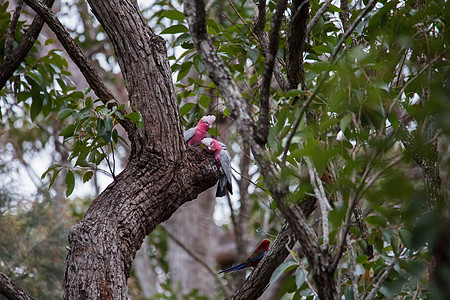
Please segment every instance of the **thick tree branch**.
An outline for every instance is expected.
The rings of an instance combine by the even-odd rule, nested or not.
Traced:
[[[115,98],[103,82],[99,75],[96,72],[93,65],[87,58],[55,15],[38,0],[24,0],[27,5],[28,5],[42,17],[55,34],[71,58],[78,67],[88,83],[97,96],[105,103]],[[132,121],[126,118],[122,120],[118,118],[119,123],[122,125],[129,135],[130,140],[133,140],[132,137],[136,128]],[[122,112],[123,115],[127,113]]]
[[[266,144],[269,130],[270,102],[270,87],[277,53],[280,39],[280,33],[279,33],[284,14],[287,7],[287,0],[280,0],[277,4],[275,13],[273,14],[272,24],[269,35],[269,44],[266,53],[266,59],[263,72],[260,92],[259,117],[257,128],[257,141],[262,145]]]
[[[293,13],[286,39],[287,46],[286,53],[286,62],[287,76],[291,89],[297,89],[300,83],[302,90],[306,89],[305,74],[303,64],[303,56],[306,34],[307,23],[309,16],[309,0],[294,0],[292,9]]]
[[[0,271],[0,294],[8,298],[6,299],[17,300],[34,300],[34,298],[32,297],[25,291],[18,286],[4,274]]]
[[[264,29],[266,21],[266,11],[265,13],[266,7],[265,0],[260,0],[257,7],[255,8],[256,16],[253,23],[254,31],[258,38],[258,40],[265,54],[269,52],[269,40],[267,32]],[[285,94],[290,88],[286,78],[282,72],[283,62],[281,58],[275,55],[275,60],[273,70],[274,75],[280,87]]]
[[[40,16],[36,16],[32,23],[23,36],[18,46],[0,66],[0,90],[5,85],[9,78],[10,78],[20,65],[20,64],[29,52],[43,27],[44,21]],[[53,5],[54,0],[45,0],[44,4],[50,7]]]

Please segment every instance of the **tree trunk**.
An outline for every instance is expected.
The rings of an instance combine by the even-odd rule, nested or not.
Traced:
[[[209,189],[200,195],[195,202],[185,204],[168,220],[167,227],[174,236],[207,264],[213,267],[214,259],[215,240],[211,230],[214,225],[213,217],[215,202],[215,194],[216,188],[214,187]],[[169,264],[173,289],[178,291],[178,286],[181,285],[181,294],[186,295],[196,288],[201,295],[212,297],[216,295],[216,287],[215,278],[198,262],[175,242],[169,238]]]
[[[157,275],[155,271],[152,267],[150,262],[148,250],[148,238],[149,237],[145,238],[139,251],[137,251],[135,261],[134,259],[133,265],[134,271],[144,298],[149,298],[156,294],[156,287]]]
[[[69,233],[69,252],[65,261],[64,299],[127,299],[127,283],[133,259],[143,240],[157,225],[167,219],[184,203],[196,198],[199,193],[214,185],[219,177],[220,172],[213,156],[200,148],[185,149],[177,103],[173,86],[164,40],[152,32],[140,13],[137,3],[122,1],[101,1],[93,0],[88,3],[111,40],[123,74],[132,106],[141,113],[144,123],[143,130],[128,130],[132,148],[128,164],[122,173],[92,202],[83,220],[74,226]]]

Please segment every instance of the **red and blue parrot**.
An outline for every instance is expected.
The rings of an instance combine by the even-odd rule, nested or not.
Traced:
[[[240,264],[223,270],[218,273],[223,273],[233,272],[235,271],[250,267],[255,267],[262,259],[269,249],[270,241],[266,239],[261,242],[261,243],[254,251],[244,262]]]

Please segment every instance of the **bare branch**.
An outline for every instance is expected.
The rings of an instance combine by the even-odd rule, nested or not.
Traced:
[[[309,16],[309,0],[293,0],[293,15],[289,27],[286,38],[287,49],[286,50],[286,64],[287,76],[289,83],[291,89],[297,89],[300,83],[302,90],[306,89],[305,75],[303,63],[303,53],[304,51],[307,23]],[[298,98],[296,98],[293,103],[296,102]]]
[[[29,52],[34,43],[38,37],[44,23],[44,21],[40,16],[36,16],[28,29],[23,36],[18,46],[11,54],[8,58],[4,60],[0,67],[0,90],[5,85],[8,80],[19,66],[22,61]],[[45,0],[44,4],[50,7],[53,5],[54,0]]]
[[[340,14],[340,16],[342,23],[344,32],[346,31],[349,26],[349,13],[348,0],[341,0],[340,3],[340,7],[342,11]]]
[[[4,274],[0,271],[0,294],[6,296],[8,300],[9,299],[14,300],[34,300],[34,298],[32,297],[25,291],[18,286],[10,279]]]
[[[368,3],[365,9],[357,16],[355,20],[350,27],[346,30],[341,38],[338,42],[330,58],[330,62],[335,63],[337,55],[341,47],[350,34],[352,34],[357,25],[361,22],[364,17],[371,11],[377,2],[377,0],[372,0],[372,1]]]
[[[308,23],[305,34],[306,38],[310,33],[312,29],[316,24],[320,18],[328,9],[332,1],[333,0],[328,0],[324,2],[324,3],[316,13],[309,23]]]
[[[258,38],[255,33],[254,33],[252,29],[243,18],[239,12],[236,8],[232,1],[233,0],[228,0],[228,2],[236,14],[249,31],[254,37],[257,41],[258,39]]]
[[[257,16],[254,20],[253,25],[255,34],[258,36],[258,40],[265,54],[269,52],[269,40],[267,32],[264,29],[266,21],[266,17],[265,8],[266,10],[265,0],[260,0],[257,7],[254,5]],[[275,59],[273,73],[280,87],[285,94],[290,88],[286,78],[282,72],[284,62],[280,57],[276,56]]]
[[[25,0],[25,3],[38,13],[45,21],[55,34],[71,58],[78,67],[97,96],[105,103],[115,98],[103,82],[96,72],[93,65],[87,58],[55,15],[38,0]],[[118,120],[130,136],[135,130],[135,126],[131,120],[125,118],[124,120],[118,119]],[[121,113],[125,114],[127,113],[123,112]]]
[[[280,0],[277,4],[275,13],[273,14],[272,24],[269,35],[269,44],[266,53],[266,59],[263,72],[261,85],[259,109],[260,109],[257,130],[257,141],[262,145],[266,144],[269,129],[269,125],[270,101],[269,102],[270,94],[270,85],[273,73],[275,60],[279,45],[280,33],[279,34],[284,13],[287,7],[287,0]]]

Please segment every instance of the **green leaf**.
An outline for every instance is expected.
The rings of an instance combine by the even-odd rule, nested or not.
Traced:
[[[51,179],[49,185],[49,189],[52,186],[55,180],[62,169],[56,169]]]
[[[362,263],[366,263],[368,260],[368,256],[363,254],[361,255],[359,255],[356,259],[356,263],[360,264]]]
[[[137,112],[131,112],[133,113],[126,114],[125,117],[130,119],[131,120],[136,123],[137,122],[140,120],[140,114]]]
[[[387,226],[385,217],[381,216],[373,215],[374,216],[369,216],[365,218],[366,222],[375,226],[379,226],[383,227]]]
[[[209,106],[209,102],[210,104],[211,100],[209,96],[205,94],[202,94],[199,100],[199,104],[204,108],[208,108]]]
[[[192,64],[192,62],[184,62],[180,67],[180,69],[177,77],[177,81],[179,81],[183,79],[189,72],[191,68]]]
[[[304,94],[305,92],[301,90],[296,89],[292,89],[294,90],[291,90],[285,93],[285,97],[287,98],[299,96]]]
[[[30,110],[30,116],[32,121],[34,121],[38,114],[42,111],[43,105],[43,97],[41,97],[40,92],[40,87],[38,87],[33,81],[32,86],[32,92],[31,90],[32,98],[32,104]]]
[[[85,101],[85,106],[88,108],[92,109],[94,108],[92,99],[91,97],[87,97]]]
[[[410,231],[406,229],[402,228],[398,230],[399,236],[402,242],[406,247],[410,248],[411,246],[412,235]]]
[[[66,108],[62,110],[58,113],[57,118],[57,120],[61,120],[65,119],[71,115],[72,115],[73,109],[69,108]]]
[[[91,171],[86,171],[88,172],[84,173],[83,178],[83,183],[85,183],[89,181],[92,177],[93,176],[93,172]]]
[[[345,131],[347,127],[350,123],[352,119],[352,115],[350,114],[349,114],[345,115],[345,116],[341,118],[340,123],[340,128],[342,131],[343,132]]]
[[[75,183],[75,177],[73,173],[69,170],[66,176],[65,181],[65,182],[67,186],[66,195],[67,197],[71,195],[74,189]]]
[[[181,24],[176,24],[178,25],[174,25],[166,28],[159,34],[172,34],[183,33],[188,32],[188,28],[185,26]]]
[[[116,143],[118,142],[118,132],[115,128],[112,132],[112,138],[115,144]]]
[[[300,289],[303,284],[305,280],[306,276],[305,272],[300,268],[298,268],[296,274],[296,283],[297,289]]]
[[[187,103],[181,107],[180,110],[180,115],[183,116],[187,114],[192,108],[195,104],[193,103]]]
[[[59,166],[61,165],[58,164],[54,164],[52,165],[42,174],[41,179],[44,179],[47,174],[51,171],[53,170]]]
[[[74,135],[75,128],[76,128],[75,124],[72,123],[72,124],[67,125],[61,132],[59,135],[65,137],[63,138],[67,138],[70,137]]]
[[[172,20],[176,20],[180,21],[185,19],[185,14],[177,10],[167,10],[162,13],[162,17],[163,16]]]
[[[277,268],[273,273],[270,279],[270,284],[272,284],[285,272],[293,269],[297,267],[298,267],[298,265],[295,261],[291,260],[283,263],[279,266]]]

